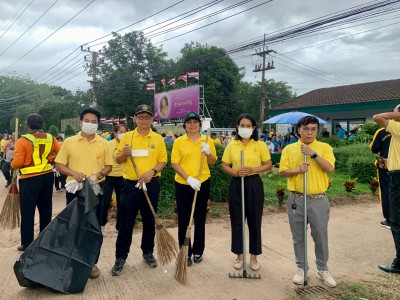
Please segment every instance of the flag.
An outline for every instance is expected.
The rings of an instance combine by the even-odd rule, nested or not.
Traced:
[[[130,117],[134,123],[134,116],[130,116]]]
[[[108,125],[113,125],[113,119],[109,119],[104,122],[104,123]]]
[[[165,78],[160,80],[162,81],[161,82],[164,87],[166,82]]]
[[[155,90],[155,83],[148,83],[147,86],[147,90]]]
[[[173,78],[167,83],[170,85],[175,85],[175,78]]]
[[[106,119],[107,118],[100,118],[100,123],[105,123]]]
[[[183,80],[181,81],[187,82],[187,75],[186,74],[181,76],[177,79],[179,80]]]
[[[199,82],[199,72],[189,72],[188,75],[189,78],[196,78]]]
[[[113,122],[117,124],[119,124],[120,121],[119,118],[115,118],[117,119],[113,119]]]
[[[121,117],[120,122],[125,122],[123,123],[127,124],[127,120],[125,116],[124,118],[122,118]]]

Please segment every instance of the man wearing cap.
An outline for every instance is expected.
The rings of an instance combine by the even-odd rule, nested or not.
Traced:
[[[66,187],[67,191],[66,196],[67,205],[76,197],[79,191],[73,191],[68,188],[74,179],[78,184],[82,182],[84,178],[88,178],[90,183],[99,182],[102,187],[105,178],[112,170],[113,160],[108,142],[97,134],[97,131],[101,115],[98,110],[91,108],[85,108],[80,115],[80,125],[83,130],[76,135],[66,139],[62,145],[60,152],[56,159],[56,170],[62,174],[68,175]],[[101,225],[102,213],[101,209],[102,205],[103,195],[98,194],[99,205],[98,203],[96,214]],[[89,278],[96,278],[100,275],[100,271],[95,263]]]
[[[170,143],[173,144],[174,142],[173,136],[174,136],[173,132],[172,131],[168,131],[167,135],[164,139],[165,144],[166,143]]]
[[[153,110],[147,105],[139,105],[136,110],[134,120],[138,127],[133,131],[128,132],[123,136],[116,153],[116,162],[124,164],[124,174],[123,172],[124,183],[121,194],[120,205],[118,209],[121,213],[120,218],[120,225],[116,245],[116,260],[111,272],[112,276],[117,276],[121,273],[129,252],[132,241],[132,235],[137,213],[140,210],[142,218],[143,228],[141,247],[144,261],[151,267],[157,267],[157,262],[153,255],[155,231],[155,221],[144,194],[141,190],[141,183],[146,190],[155,211],[157,210],[160,188],[159,177],[167,162],[167,154],[164,140],[161,135],[155,133],[150,129],[154,118]],[[139,176],[136,174],[129,156],[132,156],[138,170]]]
[[[13,158],[11,165],[11,169],[20,169],[21,176],[19,178],[21,221],[21,245],[17,247],[19,251],[25,251],[27,247],[31,244],[34,238],[34,227],[35,211],[37,206],[40,217],[40,232],[50,223],[52,215],[52,200],[54,176],[52,170],[52,163],[54,163],[54,159],[61,147],[57,140],[50,134],[43,132],[43,118],[37,114],[32,114],[27,117],[26,125],[28,133],[18,140],[15,146]]]

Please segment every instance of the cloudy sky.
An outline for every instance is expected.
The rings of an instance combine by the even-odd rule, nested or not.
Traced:
[[[179,51],[186,42],[195,41],[229,49],[258,40],[265,34],[269,36],[285,29],[298,27],[308,21],[345,11],[357,6],[377,3],[381,1],[343,0],[330,1],[322,0],[276,0],[272,1],[258,0],[181,1],[107,0],[10,0],[0,2],[0,75],[29,75],[34,81],[59,85],[73,91],[86,90],[90,87],[89,80],[83,69],[83,56],[78,49],[81,45],[105,36],[137,22],[137,24],[120,31],[120,34],[149,27],[208,4],[209,8],[203,9],[174,25],[180,24],[225,9],[226,11],[192,24],[152,38],[151,42],[161,45],[171,58],[175,59],[180,55]],[[399,53],[400,37],[400,3],[390,7],[390,13],[373,18],[371,15],[352,23],[346,22],[341,26],[337,26],[310,34],[266,45],[278,53],[269,59],[274,61],[275,70],[266,71],[266,78],[285,82],[299,95],[318,88],[399,78],[400,57]],[[256,49],[250,49],[231,56],[240,67],[246,67],[245,81],[254,82],[261,80],[261,72],[253,73],[254,65],[261,63],[260,57],[252,55]],[[109,36],[89,44],[92,50],[100,49],[104,44],[93,46],[113,37]],[[211,26],[196,30],[195,29],[214,22]],[[151,28],[170,28],[165,25]],[[183,33],[188,33],[176,38],[172,38]],[[63,60],[56,68],[52,67]],[[73,52],[68,58],[63,59]]]

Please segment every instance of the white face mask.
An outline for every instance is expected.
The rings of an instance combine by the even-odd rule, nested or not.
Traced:
[[[120,140],[121,141],[123,136],[124,136],[125,133],[121,133],[116,136],[118,136],[118,140]]]
[[[242,138],[250,138],[253,132],[253,128],[239,128],[238,133]]]
[[[95,134],[97,130],[98,126],[98,124],[94,124],[89,122],[82,122],[82,130],[85,134],[90,135]]]

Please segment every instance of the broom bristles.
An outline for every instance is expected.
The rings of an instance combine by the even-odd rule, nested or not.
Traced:
[[[20,225],[20,203],[19,194],[8,194],[5,200],[0,216],[0,226],[4,228],[11,229],[13,229]]]
[[[178,255],[176,262],[175,272],[175,276],[174,276],[177,281],[182,284],[186,284],[187,280],[187,267],[188,253],[189,247],[188,245],[186,246],[182,246]],[[186,242],[186,237],[185,240]]]
[[[156,236],[157,254],[159,262],[163,265],[169,264],[177,255],[178,253],[178,246],[175,240],[169,232],[161,225],[160,226],[156,226]]]

